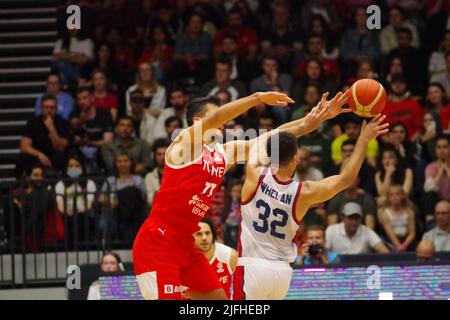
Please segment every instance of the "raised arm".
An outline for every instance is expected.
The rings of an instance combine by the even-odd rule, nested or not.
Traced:
[[[348,97],[348,90],[343,95],[340,91],[332,100],[327,101],[328,92],[324,93],[318,104],[311,110],[306,117],[281,125],[276,129],[251,140],[240,140],[228,142],[224,146],[227,158],[227,162],[229,167],[238,163],[248,162],[250,155],[250,149],[257,150],[259,156],[262,156],[261,149],[265,149],[265,144],[269,136],[279,131],[288,132],[297,137],[307,134],[317,129],[321,123],[332,118],[333,118],[342,113],[351,112],[351,109],[342,108],[347,101]],[[256,144],[263,147],[254,148]]]
[[[331,176],[320,181],[307,181],[303,183],[301,194],[302,201],[298,201],[297,217],[301,218],[309,207],[314,204],[321,203],[328,200],[338,193],[350,186],[357,177],[358,174],[365,157],[367,146],[370,141],[380,135],[388,132],[388,124],[382,124],[386,117],[385,115],[377,114],[368,124],[364,120],[360,136],[355,147],[354,153],[352,155],[344,165],[342,172],[338,175]]]
[[[286,106],[290,103],[295,103],[292,99],[283,93],[275,92],[257,92],[247,97],[233,101],[220,107],[217,110],[194,122],[194,124],[180,133],[175,143],[167,150],[167,160],[171,163],[181,164],[198,158],[201,154],[204,141],[213,135],[213,129],[219,129],[229,121],[234,119],[256,105],[263,103],[273,106]]]

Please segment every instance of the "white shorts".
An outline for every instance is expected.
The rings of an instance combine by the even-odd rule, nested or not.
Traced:
[[[293,270],[287,262],[274,261],[252,258],[239,258],[237,267],[234,274],[233,300],[282,300],[287,293],[290,285]]]

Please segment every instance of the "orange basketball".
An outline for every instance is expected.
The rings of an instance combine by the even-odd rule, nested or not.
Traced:
[[[384,88],[378,81],[371,79],[362,79],[357,81],[351,86],[348,98],[348,103],[349,107],[353,110],[353,112],[362,117],[371,117],[381,112],[385,106],[387,101],[387,97],[386,92]]]

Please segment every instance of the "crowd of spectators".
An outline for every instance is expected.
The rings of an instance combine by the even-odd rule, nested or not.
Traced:
[[[450,5],[448,1],[354,0],[257,1],[251,0],[210,1],[158,0],[127,1],[123,0],[94,1],[73,0],[66,3],[81,5],[83,21],[82,30],[67,30],[65,23],[65,6],[60,9],[60,38],[54,46],[51,74],[47,77],[47,92],[36,100],[36,117],[29,120],[21,140],[21,152],[17,166],[17,177],[32,176],[35,163],[60,177],[76,179],[93,175],[102,176],[106,184],[63,182],[56,185],[57,209],[67,215],[88,214],[93,202],[101,204],[106,218],[108,210],[118,210],[122,212],[115,221],[105,218],[100,221],[103,227],[118,223],[121,237],[130,240],[151,206],[164,172],[164,154],[173,132],[186,126],[185,105],[193,96],[217,96],[222,104],[258,91],[281,91],[293,97],[296,103],[286,108],[259,105],[226,126],[233,129],[271,129],[282,123],[305,116],[327,90],[331,96],[347,89],[359,78],[372,78],[381,82],[388,93],[388,101],[384,111],[391,126],[390,133],[370,142],[360,175],[353,185],[326,203],[311,208],[303,222],[303,240],[314,243],[316,237],[329,251],[341,254],[414,250],[421,237],[433,240],[437,251],[450,249],[450,149],[448,137],[450,133]],[[363,120],[349,113],[325,123],[317,130],[299,139],[299,163],[296,180],[317,180],[339,172],[345,159],[351,156]],[[228,173],[211,206],[210,215],[217,224],[219,237],[235,248],[239,217],[240,189],[245,175],[241,165]],[[366,6],[377,3],[381,9],[382,30],[367,30]],[[90,193],[84,202],[69,197],[62,201],[61,194],[71,195],[75,189]],[[326,254],[327,260],[335,260],[334,254]],[[99,199],[93,200],[92,196],[99,193]]]

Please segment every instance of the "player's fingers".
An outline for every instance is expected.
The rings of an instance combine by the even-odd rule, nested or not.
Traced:
[[[348,113],[354,111],[350,108],[341,108],[341,112],[344,113]]]
[[[377,114],[371,119],[371,123],[377,123],[378,120],[381,116],[380,112],[379,114]]]
[[[327,100],[329,93],[330,92],[325,92],[322,96],[321,101],[325,102]]]
[[[342,104],[346,103],[348,99],[349,94],[349,90],[345,91],[341,96],[340,95],[339,102]]]
[[[381,135],[385,134],[389,132],[389,129],[385,129],[380,131],[379,130],[379,135]]]
[[[381,115],[381,117],[380,115],[376,121],[377,124],[379,124],[383,122],[386,118],[386,115]]]
[[[387,123],[380,125],[377,127],[380,131],[381,130],[389,127],[389,124]]]
[[[343,92],[338,92],[333,98],[331,101],[333,102],[338,101],[339,101],[340,97],[341,99],[342,93]]]
[[[278,100],[276,102],[277,107],[278,106],[287,106],[288,104],[286,101]]]
[[[284,100],[288,102],[289,103],[295,103],[295,101],[293,99],[286,95]]]

